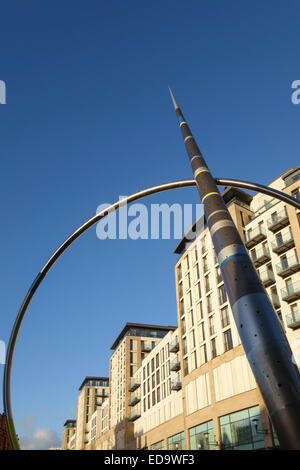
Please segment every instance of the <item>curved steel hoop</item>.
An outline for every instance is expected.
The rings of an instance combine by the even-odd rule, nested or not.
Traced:
[[[147,196],[169,190],[195,186],[196,184],[195,179],[191,180],[184,180],[167,183],[152,187],[133,194],[113,204],[106,209],[100,212],[91,218],[81,226],[68,238],[64,241],[42,268],[33,282],[26,295],[20,308],[11,333],[7,349],[6,362],[4,370],[3,385],[3,400],[4,412],[6,417],[8,433],[12,448],[17,451],[20,448],[14,425],[12,413],[10,384],[12,363],[15,346],[18,335],[24,316],[33,297],[40,284],[57,260],[75,240],[96,223],[112,212],[125,205]],[[222,186],[237,187],[253,191],[261,192],[278,199],[300,210],[300,201],[284,193],[269,187],[245,181],[230,179],[216,178],[217,185]]]

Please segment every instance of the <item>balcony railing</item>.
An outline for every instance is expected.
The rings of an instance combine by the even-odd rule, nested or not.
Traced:
[[[132,382],[131,380],[128,390],[131,392],[135,391],[139,386],[140,388],[140,384],[138,380],[133,380]]]
[[[138,407],[132,411],[129,416],[129,421],[134,421],[140,417],[141,416],[141,412],[140,407]]]
[[[294,255],[287,258],[281,262],[281,264],[276,265],[277,273],[277,274],[283,278],[284,278],[300,270],[300,264],[297,256],[295,255]]]
[[[173,371],[178,371],[180,368],[180,358],[178,354],[175,359],[170,363],[170,370]]]
[[[285,288],[281,289],[281,295],[283,300],[289,303],[298,299],[300,299],[300,281],[297,281],[289,285]]]
[[[267,287],[275,283],[275,277],[273,271],[270,269],[266,269],[260,273],[260,277],[261,281],[265,287]]]
[[[245,234],[245,246],[249,249],[251,248],[260,242],[266,239],[266,232],[264,228],[264,227],[259,226]]]
[[[129,398],[128,405],[130,406],[134,406],[141,400],[140,396],[141,395],[137,393],[133,395]]]
[[[273,232],[273,233],[289,224],[289,220],[286,208],[285,207],[282,211],[275,215],[274,215],[267,221],[268,229]]]
[[[289,249],[294,247],[295,246],[294,239],[291,233],[286,233],[281,237],[276,239],[272,242],[271,243],[272,251],[276,253],[277,254],[281,254],[285,252]]]
[[[287,326],[292,329],[295,329],[300,327],[300,310],[297,310],[288,315],[286,315]]]
[[[174,353],[178,352],[179,348],[179,340],[177,336],[170,344],[169,348],[170,352]]]
[[[252,253],[251,252],[251,257],[254,264],[256,268],[262,265],[271,259],[270,253],[268,248],[264,247],[262,247]]]
[[[171,381],[171,390],[175,390],[177,391],[181,389],[182,388],[182,384],[181,379],[179,373],[176,378],[174,379],[176,380]]]
[[[270,296],[271,301],[275,309],[277,309],[281,307],[280,302],[278,294],[274,293],[271,293]]]

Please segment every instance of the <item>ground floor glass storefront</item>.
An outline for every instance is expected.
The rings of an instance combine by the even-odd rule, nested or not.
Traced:
[[[185,436],[184,432],[182,432],[168,438],[168,449],[171,450],[179,450],[184,449],[186,448],[185,443]]]
[[[164,450],[164,442],[163,440],[161,441],[151,445],[151,450]]]
[[[259,406],[255,406],[250,408],[226,415],[219,418],[221,434],[221,448],[225,450],[246,450],[263,449],[265,448],[264,435],[264,430],[263,432]]]
[[[215,442],[214,430],[213,425],[213,420],[206,422],[189,429],[190,445],[190,450],[215,450],[216,447]]]

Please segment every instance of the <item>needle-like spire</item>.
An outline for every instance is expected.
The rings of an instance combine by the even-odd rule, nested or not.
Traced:
[[[173,94],[171,89],[170,86],[168,86],[170,93],[173,103],[175,110],[179,108],[179,106],[178,106]]]
[[[235,321],[246,355],[272,421],[282,449],[300,449],[300,378],[298,370],[291,361],[292,353],[287,340],[264,288],[259,279],[251,260],[223,199],[200,151],[188,125],[169,86],[171,96],[184,142],[190,161],[204,210],[205,218],[212,240],[229,301]]]

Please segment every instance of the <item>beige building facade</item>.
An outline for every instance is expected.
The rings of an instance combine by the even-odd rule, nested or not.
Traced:
[[[178,327],[165,327],[164,333],[154,340],[140,334],[144,325],[139,325],[140,331],[136,336],[132,332],[130,324],[124,328],[112,347],[114,351],[110,361],[110,379],[106,430],[96,439],[94,448],[121,449],[250,449],[274,448],[278,442],[245,354],[231,311],[208,229],[204,222],[193,241],[184,236],[174,251],[180,257],[175,265]],[[240,190],[225,188],[223,197],[263,284],[272,302],[278,319],[287,336],[293,352],[293,361],[300,367],[300,215],[298,210],[269,196],[258,194],[253,196]],[[289,170],[270,183],[270,187],[280,190],[300,200],[300,167]],[[82,443],[82,435],[77,441]]]

